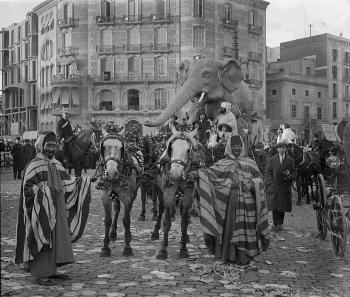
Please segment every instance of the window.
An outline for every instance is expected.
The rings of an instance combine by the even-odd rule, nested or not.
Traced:
[[[349,85],[346,85],[345,88],[345,96],[348,97],[349,95]]]
[[[134,45],[139,44],[139,30],[137,28],[134,28],[130,29],[126,32],[128,33],[127,38],[128,45]]]
[[[155,76],[163,75],[166,74],[166,62],[165,57],[161,57],[156,57],[154,61],[154,66]]]
[[[129,21],[133,20],[137,20],[138,13],[137,4],[135,0],[128,0],[128,15]]]
[[[350,53],[349,52],[345,52],[345,64],[350,64]]]
[[[204,0],[195,0],[193,1],[194,5],[194,17],[204,18]]]
[[[24,78],[26,83],[28,80],[28,65],[25,65],[24,72],[25,72],[24,75],[25,77]]]
[[[346,104],[345,107],[345,116],[349,116],[349,104]]]
[[[155,109],[164,109],[166,107],[167,103],[167,94],[166,90],[161,88],[162,89],[156,89],[154,93],[154,97]]]
[[[17,61],[19,62],[21,59],[21,49],[19,45],[17,48]]]
[[[277,95],[277,91],[278,90],[275,89],[271,90],[271,94],[274,96],[275,95]]]
[[[249,11],[249,24],[253,25],[257,25],[257,21],[258,15],[257,17],[257,12],[253,10]]]
[[[202,27],[193,27],[193,46],[197,48],[203,48],[205,44],[204,37],[204,28]]]
[[[292,118],[296,118],[296,104],[292,104],[291,107],[291,116]]]
[[[63,36],[63,48],[68,48],[72,46],[72,37],[71,32],[66,32]],[[47,53],[49,50],[49,48],[47,48]]]
[[[17,41],[20,41],[21,39],[21,26],[18,27],[17,37]]]
[[[318,98],[321,98],[322,96],[322,92],[318,92],[317,95]]]
[[[311,75],[311,68],[310,67],[306,67],[306,75]]]
[[[72,7],[72,3],[67,3],[64,5],[63,12],[63,17],[66,23],[67,23],[69,18],[72,18],[72,13],[73,11]]]
[[[165,18],[166,8],[166,1],[164,0],[157,0],[156,3],[156,11],[157,19],[163,19]]]
[[[29,53],[29,44],[27,43],[26,42],[24,48],[25,46],[25,59],[28,59]]]
[[[101,2],[101,16],[106,17],[107,17],[107,19],[108,21],[109,19],[111,14],[110,13],[110,6],[111,6],[109,1],[103,0]]]
[[[333,86],[333,98],[337,98],[337,84],[334,83]]]
[[[350,82],[350,68],[345,68],[344,79],[343,80],[347,82]]]
[[[338,50],[336,49],[332,49],[332,58],[333,62],[337,62],[338,56]]]
[[[280,72],[284,72],[284,68],[280,68],[279,71]]]
[[[137,58],[136,57],[132,57],[128,59],[128,71],[129,79],[136,78],[138,76],[139,70],[139,62]]]
[[[32,105],[36,105],[37,104],[36,101],[36,84],[33,84],[32,87],[32,91],[31,96],[32,94],[31,98],[32,96]]]
[[[111,80],[112,66],[112,60],[108,59],[101,59],[101,72],[104,81],[109,81]]]
[[[309,96],[309,90],[305,90],[305,96]]]
[[[332,107],[333,118],[336,119],[337,117],[337,103],[335,102],[334,101],[332,105],[333,109]]]
[[[310,117],[310,106],[306,105],[305,107],[304,105],[304,119],[309,119]]]
[[[292,95],[296,95],[296,89],[294,87],[292,90]]]
[[[225,15],[226,19],[231,20],[232,18],[232,6],[230,4],[226,4],[225,7]]]
[[[29,34],[29,21],[26,21],[25,24],[25,36],[27,37]]]
[[[332,77],[333,79],[337,79],[337,66],[332,66]]]
[[[322,119],[322,107],[317,107],[317,119],[320,120]]]
[[[228,31],[224,31],[223,34],[224,32],[224,46],[231,48],[232,48],[233,38],[233,36],[232,32]]]
[[[15,41],[14,40],[14,30],[12,30],[11,33],[11,44],[13,45]]]
[[[154,43],[155,45],[166,44],[167,42],[167,32],[166,27],[156,27],[154,30]]]
[[[36,61],[32,61],[32,79],[35,79],[36,77]]]
[[[21,81],[21,71],[20,67],[17,67],[17,82],[20,83]]]

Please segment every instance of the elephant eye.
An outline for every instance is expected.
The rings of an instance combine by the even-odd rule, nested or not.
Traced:
[[[209,78],[209,74],[206,72],[205,71],[202,75],[202,76],[204,79],[208,79]]]

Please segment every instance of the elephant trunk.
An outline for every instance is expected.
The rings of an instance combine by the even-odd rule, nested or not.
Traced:
[[[191,99],[197,94],[199,89],[197,85],[192,81],[191,82],[187,81],[176,96],[170,103],[167,107],[161,114],[159,117],[154,120],[147,123],[146,125],[150,127],[154,127],[163,125],[171,116],[172,115],[177,112]]]

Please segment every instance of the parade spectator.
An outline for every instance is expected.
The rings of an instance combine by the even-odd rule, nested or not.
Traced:
[[[68,118],[68,114],[63,110],[61,114],[61,117],[57,124],[57,130],[56,130],[58,142],[61,143],[63,142],[63,147],[64,163],[68,164],[70,160],[69,161],[68,152],[68,144],[69,142],[72,138],[73,134],[73,130],[70,122]]]
[[[255,162],[256,162],[260,172],[263,176],[265,174],[266,162],[267,157],[265,152],[263,143],[259,142],[254,146],[254,152],[253,150],[254,156]]]
[[[198,124],[199,124],[198,128],[198,132],[199,142],[203,144],[204,146],[207,142],[209,137],[211,125],[212,125],[211,121],[209,119],[208,120],[206,115],[203,111],[199,113]]]
[[[25,160],[23,154],[23,147],[20,142],[20,137],[16,137],[15,142],[15,143],[11,149],[11,154],[13,158],[13,172],[14,180],[19,179],[21,179],[21,171],[24,170],[25,164]]]
[[[288,142],[283,140],[276,145],[278,153],[268,159],[265,172],[265,181],[267,197],[267,206],[269,211],[272,211],[273,217],[273,231],[279,231],[283,228],[285,212],[292,212],[292,199],[291,184],[296,175],[294,160],[286,154]]]
[[[220,113],[217,118],[217,125],[224,124],[224,123],[230,126],[232,130],[232,134],[235,135],[239,134],[238,133],[237,123],[235,115],[231,112],[231,104],[227,102],[222,102],[220,108]]]
[[[200,218],[204,235],[204,240],[209,252],[219,259],[243,265],[248,264],[257,255],[263,250],[267,249],[269,241],[266,236],[268,232],[268,221],[264,189],[262,176],[253,160],[242,156],[243,144],[240,135],[233,135],[228,138],[225,153],[226,157],[207,169],[199,169]]]
[[[184,115],[181,120],[181,121],[178,126],[178,128],[177,126],[178,131],[192,131],[192,125],[189,124],[188,121],[189,118],[188,115]]]
[[[39,136],[36,145],[36,158],[29,163],[26,169],[20,196],[17,226],[15,263],[20,264],[24,263],[26,270],[30,272],[35,282],[41,285],[55,285],[54,279],[66,279],[67,275],[57,273],[56,268],[74,262],[72,243],[77,241],[83,233],[89,212],[90,194],[90,181],[88,177],[80,178],[71,178],[60,163],[54,157],[57,146],[56,136],[54,132],[48,132]]]
[[[254,149],[255,146],[258,142],[263,143],[263,130],[262,126],[261,121],[258,120],[258,115],[255,111],[252,115],[251,120],[251,124],[249,132],[249,139],[250,145],[254,151]]]
[[[320,142],[319,137],[317,133],[315,133],[314,136],[314,138],[311,145],[312,150],[317,151],[320,145]]]
[[[25,143],[23,147],[23,153],[25,167],[35,156],[35,149],[30,142],[30,140],[29,139],[25,139],[24,142]]]

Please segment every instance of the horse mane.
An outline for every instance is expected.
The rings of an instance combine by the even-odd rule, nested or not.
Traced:
[[[189,140],[191,144],[193,147],[197,147],[198,143],[198,142],[194,137],[190,135],[190,132],[185,131],[183,132],[179,132],[172,135],[169,139],[167,143],[167,147],[168,147],[170,143],[177,139],[185,139]]]

